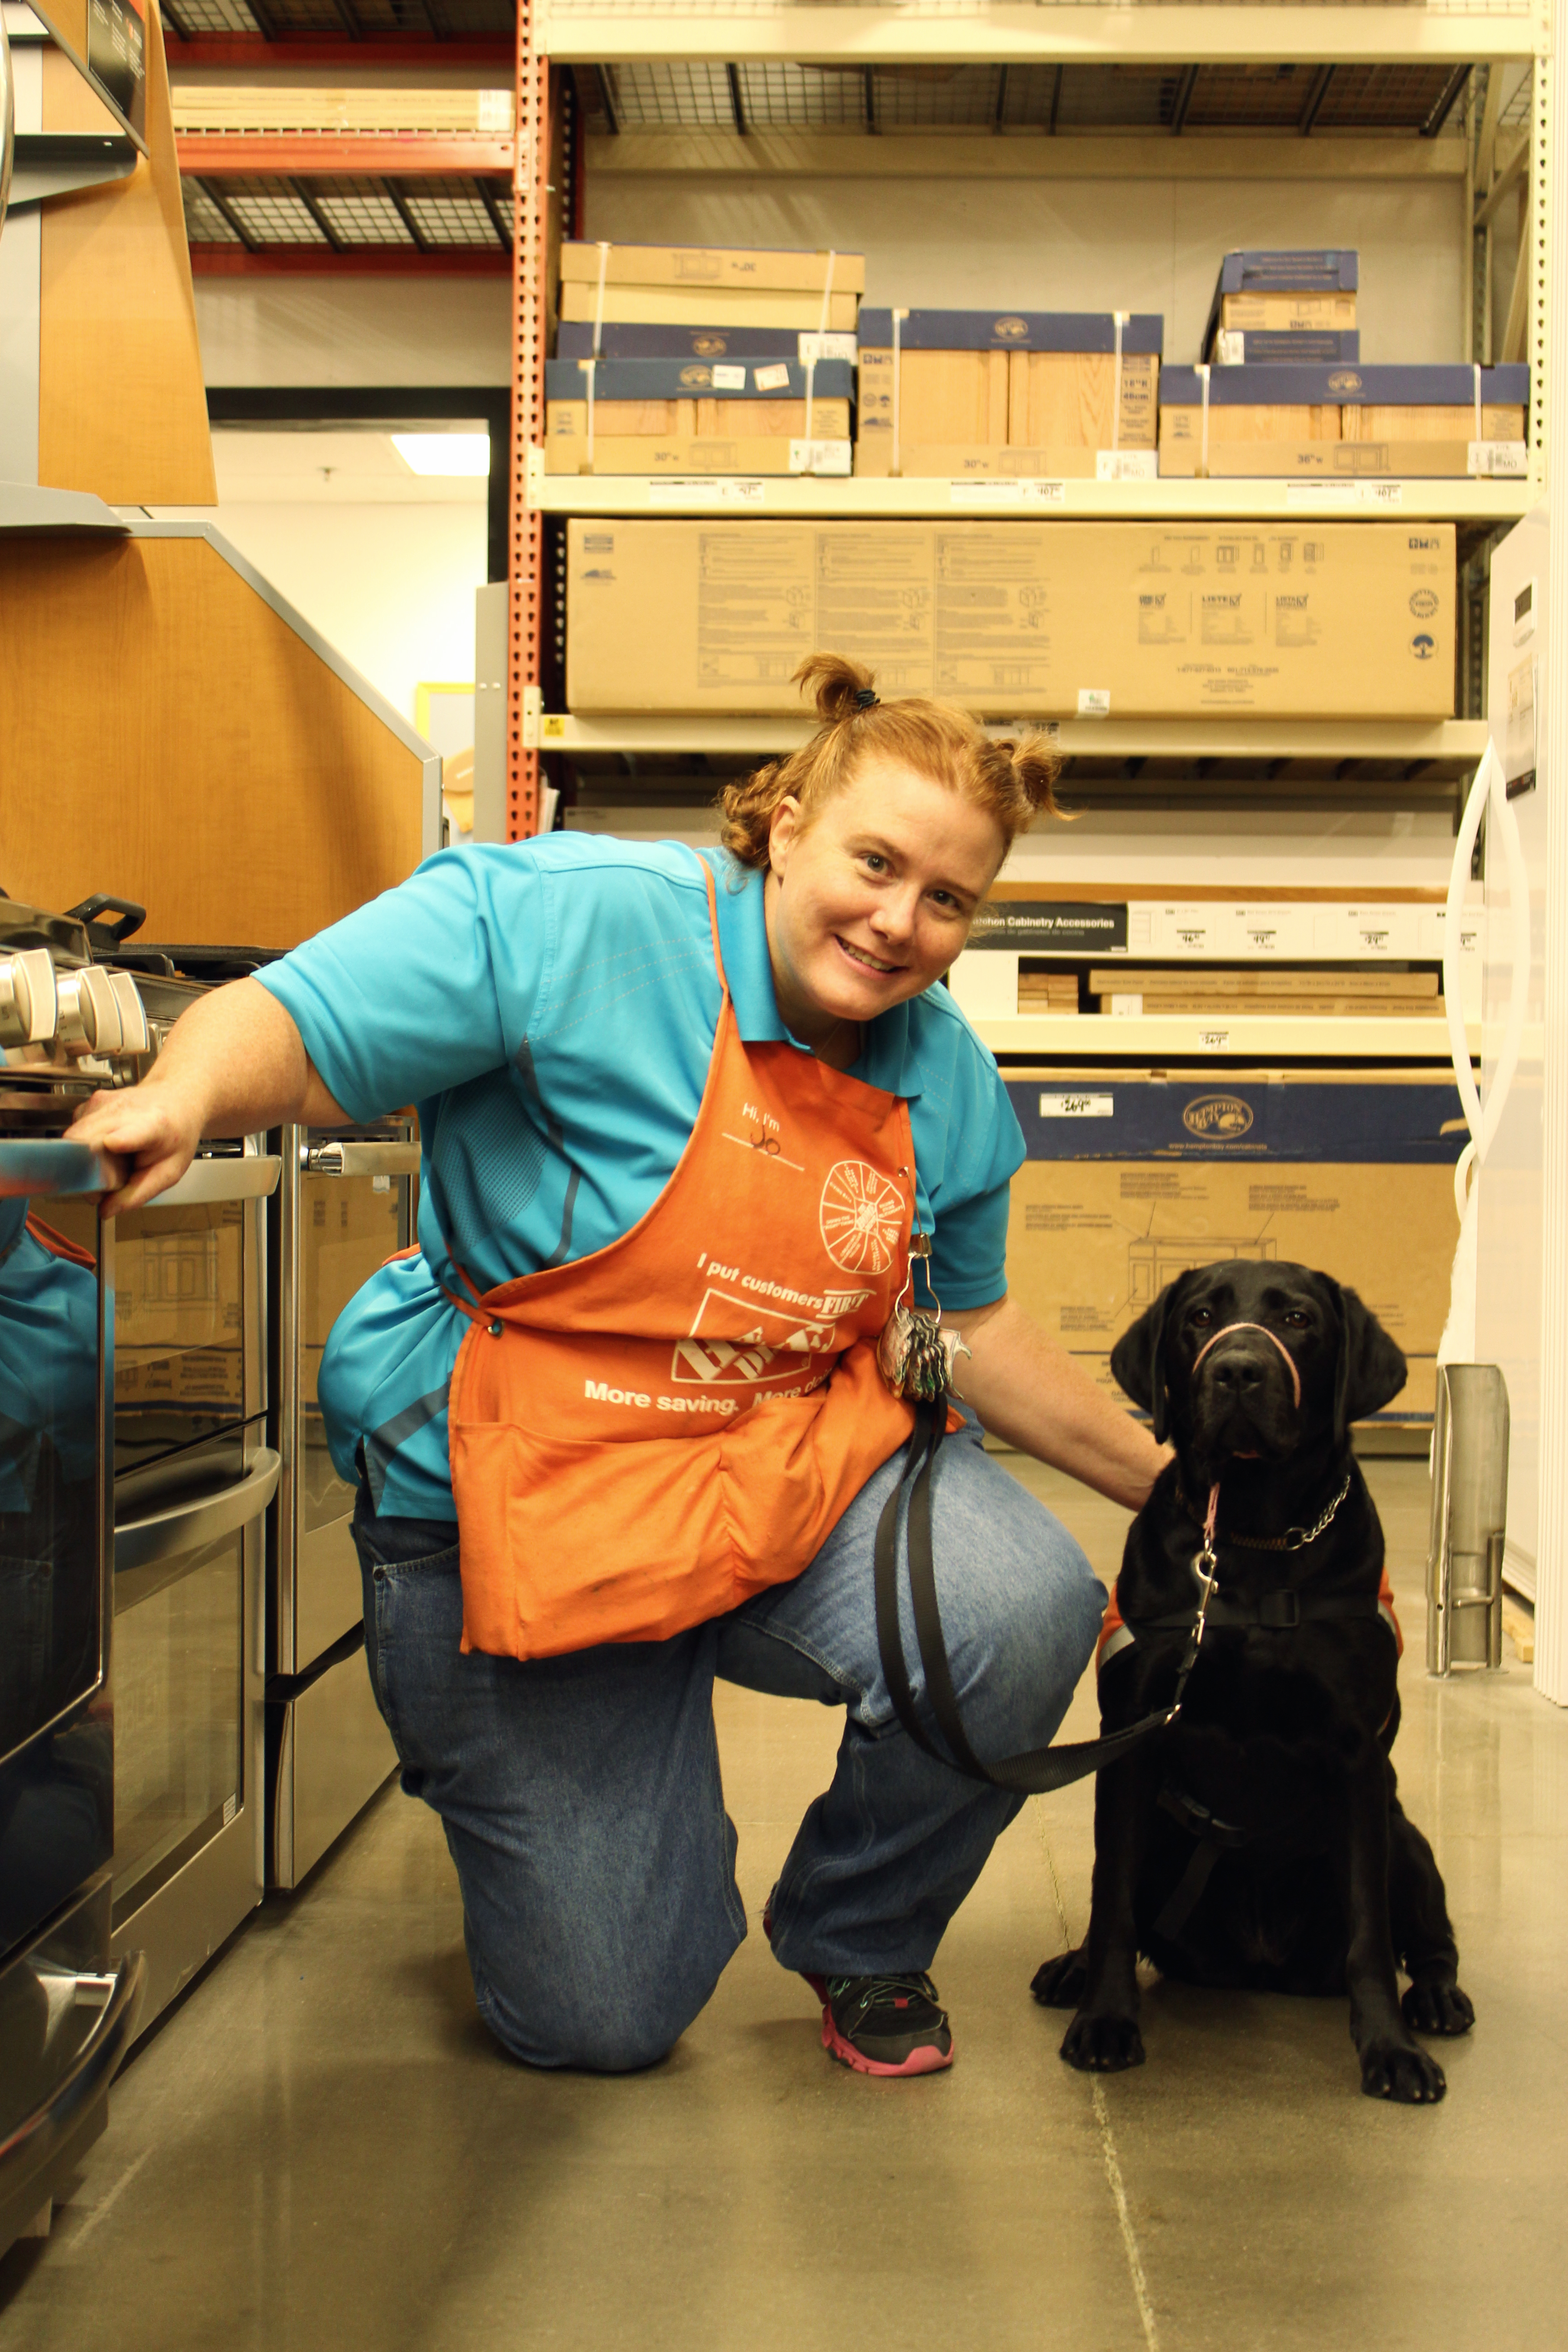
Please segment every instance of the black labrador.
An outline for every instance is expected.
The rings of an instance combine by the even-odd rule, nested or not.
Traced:
[[[1412,2033],[1461,2035],[1474,2023],[1432,1849],[1400,1808],[1390,1754],[1399,1720],[1396,1633],[1379,1601],[1384,1559],[1382,1527],[1350,1445],[1350,1423],[1392,1401],[1405,1381],[1404,1356],[1353,1292],[1300,1265],[1235,1260],[1184,1273],[1168,1286],[1113,1349],[1114,1376],[1177,1453],[1130,1528],[1116,1599],[1126,1629],[1100,1638],[1101,1731],[1110,1734],[1172,1706],[1196,1614],[1205,1521],[1216,1486],[1214,1597],[1177,1718],[1101,1771],[1097,1786],[1091,1918],[1084,1947],[1044,1964],[1032,1987],[1042,2004],[1077,2009],[1060,2053],[1077,2068],[1108,2073],[1142,2063],[1135,1965],[1142,1953],[1168,1978],[1198,1985],[1351,1997],[1351,2028],[1366,2094],[1415,2104],[1442,2098],[1446,2077]],[[1401,2002],[1395,1967],[1412,1979]]]

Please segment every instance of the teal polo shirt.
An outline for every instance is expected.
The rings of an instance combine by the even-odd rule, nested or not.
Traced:
[[[362,1445],[375,1509],[385,1516],[452,1519],[446,1402],[467,1318],[443,1293],[461,1289],[457,1263],[479,1292],[588,1255],[618,1239],[649,1209],[675,1170],[699,1113],[721,1007],[702,861],[692,849],[558,834],[524,844],[446,852],[426,862],[410,879],[265,969],[258,980],[289,1012],[326,1087],[355,1122],[416,1103],[423,1147],[417,1255],[384,1267],[364,1285],[334,1324],[321,1367],[319,1395],[332,1461],[347,1479]],[[910,1101],[921,1223],[932,1234],[932,1278],[944,1307],[973,1308],[1003,1296],[1009,1180],[1026,1148],[996,1066],[944,987],[938,986],[869,1023],[853,1075]],[[722,958],[742,1040],[791,1042],[773,997],[761,877],[720,852],[713,858]]]

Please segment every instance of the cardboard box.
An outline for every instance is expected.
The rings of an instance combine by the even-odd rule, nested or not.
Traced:
[[[797,362],[803,365],[813,353],[819,361],[835,358],[854,365],[858,344],[854,331],[826,335],[790,329],[666,324],[606,320],[600,329],[597,356],[603,361],[688,360],[757,362]],[[557,327],[557,357],[562,360],[595,357],[595,326],[591,320],[562,320]]]
[[[668,436],[608,435],[597,425],[590,463],[585,408],[563,424],[551,404],[545,446],[546,475],[643,476],[665,478],[797,476],[847,477],[851,470],[852,446],[844,403],[817,404],[817,428],[809,439],[802,434],[726,435],[721,424],[703,426],[700,418]]]
[[[763,328],[811,331],[824,327],[835,332],[853,332],[858,325],[858,296],[854,293],[833,293],[826,298],[827,319],[823,322],[823,297],[818,292],[775,290],[749,286],[712,288],[605,285],[601,307],[597,284],[567,283],[561,288],[560,312],[563,320],[621,322],[717,330]]]
[[[1251,331],[1222,328],[1216,334],[1213,352],[1205,355],[1222,365],[1297,364],[1354,365],[1360,362],[1360,332],[1298,327],[1284,331]]]
[[[1426,1073],[1217,1073],[1213,1070],[1163,1074],[1095,1069],[1009,1074],[1008,1087],[1029,1154],[1013,1180],[1008,1255],[1009,1291],[1124,1405],[1109,1367],[1112,1345],[1165,1285],[1186,1268],[1234,1257],[1303,1262],[1356,1290],[1407,1356],[1408,1384],[1377,1420],[1423,1423],[1432,1413],[1436,1349],[1448,1308],[1450,1267],[1458,1235],[1452,1171],[1465,1132],[1456,1084]]]
[[[854,366],[843,360],[823,360],[811,368],[790,358],[757,362],[693,359],[614,361],[554,360],[545,365],[547,401],[585,401],[591,393],[596,405],[660,404],[695,399],[738,404],[743,409],[805,401],[809,392],[814,400],[836,399],[851,404],[856,392]]]
[[[1202,355],[1205,361],[1213,359],[1219,330],[1288,331],[1299,328],[1349,331],[1357,328],[1355,299],[1359,282],[1358,253],[1346,249],[1234,250],[1222,258],[1203,340]]]
[[[1119,346],[1117,313],[1110,312],[979,311],[929,309],[898,310],[900,349],[903,351],[1035,351],[1065,353],[1113,353]],[[1120,347],[1124,353],[1162,354],[1163,320],[1159,314],[1121,313]],[[889,308],[866,305],[860,313],[860,340],[863,344],[891,350],[895,312]]]
[[[1438,981],[1436,971],[1339,970],[1327,964],[1300,968],[1189,966],[1142,967],[1130,965],[1092,967],[1087,982],[1091,993],[1130,990],[1176,990],[1184,994],[1260,998],[1268,1001],[1262,1008],[1289,1012],[1291,1006],[1277,1000],[1321,994],[1331,988],[1371,998],[1437,995]]]
[[[900,435],[897,446],[901,477],[961,481],[967,478],[1023,481],[1036,479],[1154,478],[1158,470],[1157,452],[1101,449],[1091,444],[1020,447],[999,445],[910,443]],[[863,432],[855,443],[855,472],[858,477],[884,479],[891,475],[896,445],[889,431]]]
[[[573,710],[795,713],[801,708],[790,677],[806,653],[827,648],[868,661],[885,694],[938,693],[996,716],[1177,716],[1226,709],[1273,716],[1448,717],[1453,709],[1456,581],[1454,526],[1328,522],[1280,525],[1030,522],[615,521],[577,518],[568,524],[567,698]]]
[[[562,244],[559,272],[563,284],[579,283],[597,287],[603,267],[606,285],[715,288],[822,292],[826,286],[839,294],[863,294],[865,284],[864,255],[824,249],[742,248],[610,243],[606,255],[599,244],[581,241]]]
[[[1369,366],[1365,368],[1272,365],[1261,368],[1166,369],[1159,386],[1161,475],[1331,475],[1521,473],[1529,369],[1521,364],[1479,371],[1467,366]],[[1321,445],[1356,444],[1359,455],[1344,459],[1324,455]]]
[[[1281,293],[1227,296],[1221,300],[1218,320],[1212,320],[1204,338],[1203,353],[1207,361],[1215,358],[1215,346],[1218,331],[1281,334],[1357,332],[1357,300],[1354,295],[1301,296]]]
[[[1009,433],[1011,354],[1005,351],[911,351],[895,355],[892,351],[861,343],[859,357],[860,433],[885,433],[891,439],[895,405],[895,373],[900,439],[913,444],[1005,445]]]

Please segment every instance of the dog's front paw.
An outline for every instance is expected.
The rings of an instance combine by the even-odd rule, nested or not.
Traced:
[[[1078,2070],[1105,2073],[1123,2071],[1144,2063],[1145,2053],[1136,2020],[1126,2016],[1097,2016],[1081,2012],[1071,2021],[1061,2046],[1060,2055]]]
[[[1040,2005],[1077,2010],[1082,2000],[1087,1983],[1087,1972],[1082,1951],[1066,1952],[1042,1964],[1031,1982],[1031,1993]]]
[[[1468,1996],[1457,1985],[1437,1981],[1422,1982],[1414,1980],[1403,1996],[1401,2006],[1405,2020],[1414,2032],[1437,2036],[1456,2037],[1470,2032],[1475,2022],[1475,2009]]]
[[[1415,2044],[1400,2042],[1390,2037],[1377,2037],[1362,2047],[1359,2053],[1362,2071],[1362,2087],[1365,2095],[1405,2104],[1435,2104],[1445,2096],[1447,2085],[1442,2067]]]

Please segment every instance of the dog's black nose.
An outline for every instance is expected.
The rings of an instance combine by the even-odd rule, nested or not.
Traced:
[[[1238,1398],[1258,1391],[1263,1384],[1266,1369],[1258,1360],[1237,1354],[1215,1360],[1212,1374],[1216,1387]]]

